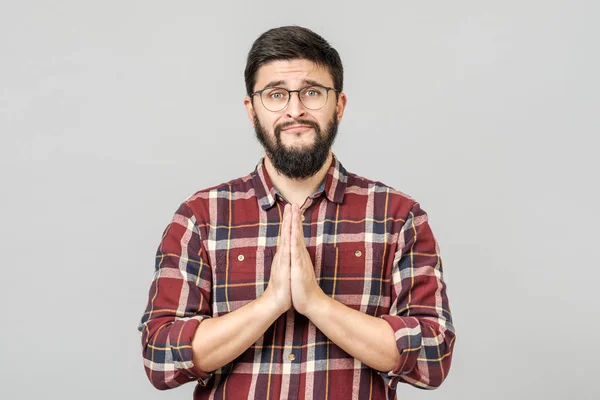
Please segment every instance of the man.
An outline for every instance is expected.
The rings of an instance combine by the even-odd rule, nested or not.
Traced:
[[[145,370],[154,387],[166,389],[196,380],[194,399],[394,399],[397,384],[402,381],[421,388],[437,388],[448,374],[455,337],[438,248],[425,213],[413,199],[379,182],[374,182],[346,171],[331,150],[348,99],[342,91],[343,71],[339,54],[320,36],[302,27],[283,27],[267,31],[254,42],[248,56],[245,74],[247,93],[244,104],[265,154],[252,174],[196,193],[183,202],[165,230],[156,255],[156,267],[145,314],[140,322]]]

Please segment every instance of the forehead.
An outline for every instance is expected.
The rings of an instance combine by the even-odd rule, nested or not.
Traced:
[[[311,61],[303,59],[295,59],[293,60],[282,60],[272,61],[261,66],[257,72],[255,89],[260,89],[265,87],[271,82],[284,80],[285,84],[279,85],[288,88],[293,88],[302,87],[304,80],[309,80],[318,82],[326,86],[333,87],[333,79],[327,69],[318,65]]]

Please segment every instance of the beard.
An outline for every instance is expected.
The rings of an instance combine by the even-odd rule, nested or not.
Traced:
[[[256,136],[276,170],[280,173],[289,178],[297,180],[303,180],[313,176],[322,168],[328,157],[331,148],[337,135],[338,125],[337,115],[334,113],[323,133],[319,124],[315,122],[306,120],[297,120],[279,125],[275,127],[273,138],[270,138],[260,123],[255,113],[254,118],[254,124]],[[315,132],[315,141],[311,146],[293,147],[289,148],[284,146],[281,140],[281,130],[295,124],[299,124],[312,127]]]

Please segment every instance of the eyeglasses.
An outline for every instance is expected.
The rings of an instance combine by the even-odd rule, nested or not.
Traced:
[[[263,105],[266,109],[272,112],[277,112],[282,110],[287,107],[292,93],[297,92],[300,101],[306,109],[315,110],[323,108],[326,104],[328,100],[328,94],[331,89],[337,93],[340,92],[333,88],[316,85],[313,85],[296,90],[290,90],[279,87],[269,87],[256,91],[250,95],[252,97],[257,94],[259,94]]]

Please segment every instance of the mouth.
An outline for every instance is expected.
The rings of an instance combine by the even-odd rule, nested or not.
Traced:
[[[281,130],[282,132],[293,133],[299,133],[307,130],[312,129],[312,127],[307,125],[292,125],[294,126],[290,126]]]

